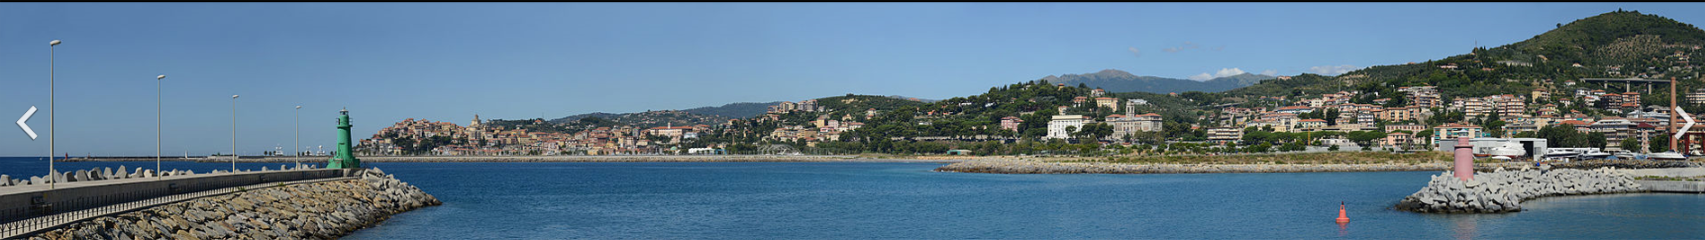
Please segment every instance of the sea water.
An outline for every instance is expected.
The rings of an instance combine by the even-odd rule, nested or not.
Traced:
[[[930,171],[943,164],[925,163],[369,163],[437,197],[445,204],[399,214],[375,226],[355,232],[347,239],[1339,239],[1652,239],[1705,238],[1705,194],[1628,194],[1552,197],[1523,202],[1524,212],[1501,214],[1422,214],[1391,210],[1398,200],[1422,188],[1432,172],[1194,174],[1070,174],[1036,175],[951,173]],[[22,174],[47,169],[43,158],[0,158],[0,174]],[[206,170],[231,168],[228,163],[166,162],[167,168]],[[61,164],[70,168],[137,166],[143,162],[81,162]],[[1334,223],[1340,201],[1346,204],[1350,224]],[[276,164],[239,164],[239,168],[276,167]]]

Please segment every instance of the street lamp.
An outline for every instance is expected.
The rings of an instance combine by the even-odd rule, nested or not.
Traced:
[[[157,78],[157,144],[156,151],[156,172],[157,180],[164,178],[159,174],[161,167],[161,150],[163,130],[162,132],[163,124],[163,115],[162,110],[163,100],[163,91],[160,89],[165,75],[159,75]]]
[[[232,98],[233,108],[232,149],[232,158],[231,162],[232,166],[232,174],[236,174],[236,161],[239,156],[236,152],[235,148],[236,148],[235,142],[236,138],[236,100],[240,95],[233,95]]]
[[[55,120],[56,116],[55,87],[55,61],[56,56],[54,47],[60,44],[61,40],[52,40],[50,43],[50,152],[49,156],[50,170],[50,189],[55,189],[58,181],[58,176],[53,176],[56,171],[53,165],[53,158],[56,153],[56,127]]]
[[[301,106],[295,106],[296,120],[296,141],[295,139],[296,146],[294,152],[293,150],[295,156],[293,157],[297,166],[295,167],[300,167],[300,149],[301,151],[300,144],[300,133],[299,135],[300,123],[299,111],[301,108]]]

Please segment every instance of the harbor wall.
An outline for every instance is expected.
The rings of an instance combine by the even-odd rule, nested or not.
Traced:
[[[1551,196],[1643,192],[1648,190],[1630,176],[1611,168],[1602,168],[1589,170],[1569,169],[1528,169],[1508,171],[1502,169],[1474,174],[1472,179],[1466,180],[1453,176],[1453,172],[1449,171],[1433,176],[1426,187],[1400,201],[1395,207],[1400,210],[1428,213],[1497,213],[1522,211],[1520,202],[1537,198]]]
[[[54,214],[171,195],[215,189],[267,183],[342,177],[348,173],[346,169],[299,169],[291,170],[220,173],[189,174],[173,171],[170,176],[154,177],[116,178],[63,182],[50,185],[41,183],[0,187],[0,223],[16,221]]]
[[[334,239],[385,220],[394,214],[429,206],[442,205],[436,198],[377,169],[354,173],[360,177],[337,180],[279,186],[200,198],[76,222],[21,238],[55,240],[62,239]]]

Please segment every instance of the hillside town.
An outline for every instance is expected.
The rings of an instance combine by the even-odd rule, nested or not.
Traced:
[[[409,118],[380,130],[370,138],[360,140],[358,151],[371,155],[403,155],[407,154],[459,156],[464,155],[543,155],[578,154],[600,155],[657,153],[665,149],[663,146],[697,138],[700,131],[707,129],[708,125],[680,126],[669,126],[646,128],[626,126],[598,127],[574,133],[542,132],[532,132],[526,129],[487,126],[476,114],[468,126],[462,126],[448,122]],[[534,120],[541,124],[543,120]]]
[[[1070,109],[1123,109],[1099,118],[1083,114],[1054,114],[1047,117],[1045,134],[1035,140],[1087,141],[1080,137],[1095,124],[1108,125],[1111,132],[1093,140],[1099,144],[1129,146],[1140,143],[1129,136],[1166,131],[1165,124],[1188,124],[1190,130],[1203,132],[1203,143],[1232,146],[1253,143],[1245,134],[1251,131],[1277,133],[1378,132],[1382,137],[1364,143],[1331,135],[1306,145],[1340,145],[1345,148],[1369,148],[1414,150],[1449,149],[1438,144],[1459,137],[1482,138],[1531,138],[1542,128],[1567,125],[1570,130],[1582,133],[1601,133],[1606,144],[1602,151],[1650,151],[1651,136],[1668,136],[1669,108],[1655,105],[1640,106],[1642,91],[1611,93],[1598,89],[1570,88],[1557,96],[1543,87],[1529,93],[1443,99],[1435,86],[1399,87],[1405,105],[1386,107],[1392,98],[1374,98],[1374,104],[1351,103],[1363,92],[1345,91],[1285,101],[1278,107],[1253,107],[1227,106],[1202,117],[1199,123],[1167,122],[1159,113],[1139,113],[1138,108],[1149,104],[1143,99],[1116,98],[1098,87],[1072,99],[1070,105],[1055,106],[1054,112],[1066,112]],[[397,123],[360,142],[364,153],[378,155],[424,154],[429,155],[580,155],[712,153],[738,142],[711,143],[683,149],[682,142],[697,140],[701,134],[726,134],[738,125],[768,124],[775,127],[755,137],[761,143],[801,143],[806,147],[816,147],[819,142],[842,142],[841,134],[864,127],[866,121],[886,112],[869,107],[861,111],[837,111],[818,104],[817,98],[798,102],[784,102],[770,107],[765,114],[746,119],[734,119],[720,125],[666,126],[643,128],[625,125],[592,127],[576,132],[542,132],[498,126],[476,119],[464,126],[448,122],[408,119]],[[1033,111],[1002,117],[991,125],[1009,136],[976,136],[972,137],[930,136],[889,137],[891,140],[926,141],[1018,142],[1018,138],[1009,135],[1023,131],[1024,116],[1037,113]],[[956,113],[942,111],[927,111],[913,114],[913,124],[929,127],[933,120]],[[1705,104],[1705,88],[1688,91],[1684,100],[1691,104]],[[1573,104],[1582,104],[1605,115],[1559,110]],[[1432,124],[1440,113],[1453,113],[1460,117],[1447,122]],[[1622,142],[1631,138],[1639,142],[1640,149],[1626,149]],[[815,116],[802,124],[784,119],[798,116]],[[1475,124],[1498,121],[1497,130]],[[1170,142],[1190,142],[1179,139],[1166,139]]]
[[[1371,68],[1337,76],[1311,75],[1279,76],[1261,83],[1303,82],[1309,87],[1334,86],[1340,90],[1301,89],[1230,94],[1196,92],[1156,94],[1133,92],[1113,93],[1099,87],[1035,81],[991,88],[986,94],[934,101],[888,96],[853,95],[781,102],[752,115],[734,116],[703,115],[671,110],[624,115],[586,115],[549,121],[483,121],[477,117],[466,126],[445,122],[405,119],[360,142],[363,154],[386,155],[601,155],[624,154],[724,154],[759,149],[837,149],[849,153],[966,154],[986,155],[1048,153],[1098,154],[1171,153],[1201,154],[1347,150],[1403,152],[1450,149],[1449,139],[1467,137],[1496,143],[1475,150],[1480,154],[1502,148],[1526,148],[1514,158],[1543,158],[1547,148],[1590,148],[1594,151],[1641,153],[1676,151],[1697,155],[1698,134],[1674,140],[1691,143],[1669,149],[1672,106],[1667,106],[1673,78],[1683,80],[1675,90],[1678,107],[1692,109],[1705,106],[1705,88],[1697,88],[1697,65],[1689,61],[1701,46],[1666,44],[1645,51],[1660,55],[1645,62],[1644,69],[1624,69],[1625,65],[1566,64],[1555,71],[1600,77],[1557,77],[1552,74],[1534,74],[1535,63],[1524,60],[1478,59],[1481,54],[1494,55],[1506,50],[1477,48],[1470,54],[1441,60]],[[1394,68],[1420,72],[1420,78],[1390,79]],[[1463,84],[1474,84],[1485,88],[1463,88]],[[1549,59],[1539,54],[1541,64]]]

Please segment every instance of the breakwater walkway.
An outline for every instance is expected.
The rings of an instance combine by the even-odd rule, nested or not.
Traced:
[[[80,220],[189,199],[277,184],[340,178],[350,174],[346,169],[297,169],[291,170],[222,172],[195,174],[185,171],[170,171],[156,176],[149,170],[120,174],[107,169],[97,169],[93,171],[82,170],[54,175],[59,177],[32,177],[28,180],[10,179],[0,187],[0,239],[51,228]]]
[[[945,172],[1027,174],[1141,174],[1164,173],[1270,173],[1293,172],[1361,172],[1384,171],[1432,171],[1450,169],[1451,162],[1432,162],[1412,164],[1402,163],[1368,164],[1136,164],[1089,162],[1052,162],[1024,159],[989,159],[958,162],[940,167],[934,170]],[[1524,163],[1497,163],[1484,166],[1494,168],[1502,166],[1517,167]]]
[[[581,155],[558,155],[554,156],[360,156],[363,162],[844,162],[848,161],[865,162],[954,162],[960,160],[884,159],[861,158],[851,155],[597,155],[593,156]],[[69,162],[84,161],[156,161],[151,157],[95,157],[93,158],[73,158],[64,160]],[[245,157],[235,160],[239,162],[255,162],[286,163],[313,158],[273,157]],[[221,162],[230,162],[231,158],[168,158],[163,160],[172,161]]]
[[[385,220],[391,215],[423,207],[442,205],[436,198],[375,168],[354,172],[352,177],[344,177],[289,184],[276,184],[272,187],[239,190],[230,193],[199,198],[80,221],[42,232],[25,235],[28,239],[269,239],[334,239]]]

